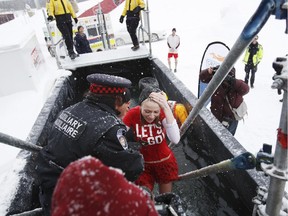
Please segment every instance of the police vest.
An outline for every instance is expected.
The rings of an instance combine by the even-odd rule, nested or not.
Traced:
[[[94,102],[86,101],[80,102],[62,111],[54,123],[48,141],[47,150],[53,158],[49,158],[59,165],[65,167],[71,162],[76,160],[84,156],[91,155],[95,146],[99,140],[108,130],[117,125],[123,125],[123,128],[126,129],[125,125],[118,119],[113,110],[106,105],[93,103]]]

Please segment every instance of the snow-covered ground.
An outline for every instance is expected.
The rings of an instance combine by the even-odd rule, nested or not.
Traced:
[[[249,19],[259,4],[260,0],[223,0],[189,1],[181,2],[174,0],[149,1],[151,29],[166,29],[169,35],[174,26],[181,39],[177,77],[197,96],[198,78],[201,58],[208,43],[215,41],[222,41],[231,48]],[[278,95],[276,90],[271,89],[273,73],[272,64],[276,57],[285,56],[288,52],[288,35],[284,34],[285,26],[285,20],[276,20],[272,15],[259,34],[259,41],[264,47],[264,57],[257,70],[255,86],[245,97],[248,107],[248,116],[244,122],[240,122],[235,137],[247,150],[256,154],[264,143],[272,144],[275,149],[277,130],[279,123],[282,103],[278,102],[283,96]],[[25,140],[52,87],[53,81],[62,73],[57,68],[55,61],[47,51],[42,30],[44,23],[42,12],[38,11],[35,17],[25,19],[25,23],[34,26],[47,66],[48,73],[42,78],[43,86],[35,91],[24,91],[5,96],[0,98],[0,131],[16,137]],[[13,147],[0,144],[0,185],[4,185],[7,176],[15,166],[20,169],[23,164],[15,159],[19,150]],[[152,54],[167,65],[167,49],[166,39],[152,44]],[[115,30],[122,28],[124,24],[118,22],[123,8],[123,4],[111,13],[112,25]],[[4,215],[5,209],[5,202],[9,199],[8,192],[12,188],[0,187],[0,215]],[[245,74],[241,56],[235,65],[237,78],[243,79]],[[79,4],[80,12],[97,2],[99,0],[92,0]],[[1,40],[9,40],[9,35],[1,35]],[[11,60],[11,65],[15,61],[16,57]],[[17,35],[23,29],[17,29]],[[1,74],[8,72],[1,70]]]

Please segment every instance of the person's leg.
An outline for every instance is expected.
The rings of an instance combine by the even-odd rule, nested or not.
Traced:
[[[247,85],[249,80],[250,67],[247,65],[246,64],[244,70],[246,74],[245,76],[245,80],[244,80]]]
[[[178,54],[174,54],[175,63],[175,67],[174,72],[177,72],[178,58]]]
[[[73,48],[73,40],[71,39],[72,25],[72,19],[71,21],[67,20],[64,21],[64,19],[60,19],[57,21],[56,19],[57,27],[61,33],[64,40],[69,54],[74,53]]]
[[[171,67],[171,55],[172,54],[168,53],[168,62],[169,70],[171,71],[172,70]]]
[[[253,67],[251,71],[251,74],[250,85],[253,89],[254,88],[255,76],[255,74],[257,70],[257,65]]]
[[[127,30],[130,35],[132,42],[134,46],[135,47],[139,46],[139,43],[136,33],[137,28],[139,24],[139,18],[134,18],[134,17],[132,18],[127,18],[126,21]]]
[[[50,216],[51,209],[51,205],[53,190],[53,188],[49,189],[44,188],[40,186],[39,198],[40,204],[41,204],[44,216]]]
[[[135,182],[136,185],[147,187],[150,191],[153,191],[155,182],[155,179],[152,173],[151,173],[153,169],[151,171],[151,167],[147,164],[145,164],[145,168],[144,171],[138,178]]]
[[[73,38],[73,26],[71,21],[69,21],[66,23],[68,31],[68,35],[69,39],[68,38],[69,44],[69,46],[71,46],[73,50],[74,45]]]
[[[153,174],[156,180],[156,181],[159,185],[159,193],[164,193],[173,191],[172,190],[172,182],[178,179],[178,167],[176,159],[172,151],[171,154],[168,160],[165,161],[157,164],[153,164],[153,170],[154,170]]]
[[[162,184],[164,183],[160,184],[159,185],[159,192],[160,194],[165,193],[171,192],[172,190],[172,182],[168,182],[170,183]]]
[[[232,120],[234,121],[229,122],[229,124],[228,128],[227,128],[230,133],[234,136],[235,135],[238,124],[238,121],[236,120]]]

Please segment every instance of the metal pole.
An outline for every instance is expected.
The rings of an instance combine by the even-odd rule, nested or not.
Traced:
[[[36,9],[40,9],[41,7],[38,0],[34,0],[34,2]]]
[[[140,37],[140,30],[142,34],[142,45],[145,45],[144,30],[146,33],[145,26],[143,23],[144,23],[142,13],[140,10],[140,22],[141,24],[138,30],[138,35],[137,36],[139,41]],[[149,38],[149,35],[148,36]]]
[[[211,96],[222,82],[244,50],[249,45],[253,38],[257,35],[264,25],[270,16],[274,7],[275,7],[275,2],[272,0],[262,0],[255,13],[250,19],[244,28],[237,40],[219,68],[216,74],[215,74],[210,82],[188,116],[186,120],[180,129],[180,135],[182,136],[187,130],[193,122],[205,104],[205,103]]]
[[[243,170],[254,169],[256,164],[256,160],[253,154],[249,153],[250,152],[246,152],[234,158],[222,161],[216,164],[211,165],[204,167],[200,169],[185,173],[178,176],[180,178],[177,180],[181,180],[189,178],[195,178],[204,177],[211,174],[217,174],[215,173],[225,172],[233,170]]]
[[[44,9],[42,10],[45,21],[46,27],[48,31],[50,39],[51,39],[52,47],[54,49],[55,57],[58,69],[61,69],[62,68],[61,64],[60,59],[57,52],[56,51],[56,46],[54,42],[50,28],[49,23],[47,19],[45,10]]]
[[[24,212],[11,215],[9,216],[37,216],[42,215],[43,211],[42,208],[36,208],[36,209],[29,211]]]
[[[109,35],[107,30],[106,19],[105,15],[106,14],[102,13],[103,21],[103,25],[105,34],[106,38],[105,36],[107,44],[108,45],[108,49],[111,49],[111,47]]]
[[[33,152],[38,152],[43,148],[40,146],[38,146],[19,139],[6,134],[0,132],[0,142],[3,143],[7,144],[11,146],[19,148],[25,150]]]
[[[282,70],[279,75],[276,75],[272,87],[274,89],[280,89],[284,91],[282,108],[278,132],[276,149],[274,156],[274,165],[268,165],[262,164],[262,167],[266,174],[270,175],[270,183],[268,193],[266,208],[266,213],[270,216],[276,216],[280,215],[280,212],[285,189],[285,185],[288,178],[288,172],[287,165],[288,161],[287,142],[287,136],[288,132],[287,123],[287,113],[288,103],[287,96],[288,64],[288,57],[284,58],[276,58],[281,61],[274,62],[273,67],[277,71],[276,67]]]
[[[99,2],[98,6],[97,15],[99,25],[100,35],[101,33],[101,38],[104,49],[105,50],[107,49],[105,39],[104,32],[104,28],[102,20],[102,17],[103,19],[102,14],[103,14],[101,9],[101,5]]]
[[[147,15],[147,24],[148,28],[149,44],[149,56],[152,57],[152,52],[151,37],[150,23],[149,12],[150,14],[149,7],[149,1],[147,0],[146,3],[146,8],[145,12]]]

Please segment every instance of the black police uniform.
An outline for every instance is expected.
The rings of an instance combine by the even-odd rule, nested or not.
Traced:
[[[248,84],[250,72],[251,70],[251,75],[250,84],[252,88],[255,80],[255,74],[257,71],[257,65],[254,65],[253,60],[253,56],[256,55],[259,49],[258,44],[259,46],[258,41],[256,44],[250,43],[249,48],[248,46],[249,51],[250,55],[249,53],[248,61],[244,68],[244,69],[246,73],[245,78],[245,83]]]
[[[50,215],[51,201],[52,194],[58,178],[64,168],[74,161],[85,156],[91,155],[101,160],[105,165],[119,168],[125,173],[125,177],[131,181],[136,180],[143,170],[143,158],[141,154],[128,148],[128,145],[125,137],[126,127],[120,119],[116,115],[115,110],[105,104],[96,102],[90,99],[84,99],[84,100],[62,111],[54,123],[48,138],[48,144],[39,152],[37,170],[40,180],[40,201],[46,215]],[[108,83],[112,85],[120,85],[124,86],[128,84],[122,84],[123,79],[114,76],[98,75],[92,74],[89,81],[104,84],[106,79],[112,77]]]

